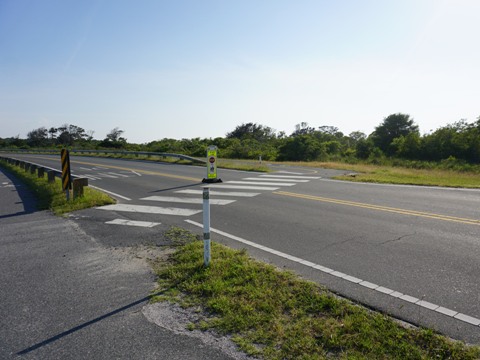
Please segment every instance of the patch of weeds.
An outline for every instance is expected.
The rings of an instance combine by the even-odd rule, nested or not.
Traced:
[[[168,240],[174,245],[178,246],[187,244],[195,241],[200,240],[200,238],[192,233],[184,229],[177,227],[171,227],[170,229],[166,231],[164,235],[167,240]]]
[[[250,258],[245,251],[236,251],[216,243],[212,243],[212,261],[208,268],[203,267],[203,243],[184,231],[172,228],[172,233],[189,240],[172,255],[168,264],[157,271],[159,286],[164,293],[160,300],[176,301],[182,305],[203,309],[206,315],[197,322],[189,325],[189,329],[214,330],[221,334],[229,334],[242,350],[251,355],[267,359],[321,359],[325,358],[362,359],[479,359],[480,348],[467,346],[462,343],[452,341],[429,330],[404,328],[387,316],[371,311],[335,296],[317,284],[301,279],[291,272],[282,271],[270,265],[261,263]]]

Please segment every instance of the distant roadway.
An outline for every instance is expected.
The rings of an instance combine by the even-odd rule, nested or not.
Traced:
[[[247,248],[252,256],[294,270],[303,276],[323,284],[338,294],[391,314],[398,318],[418,325],[431,327],[454,338],[480,344],[480,191],[473,190],[353,183],[331,180],[331,176],[343,171],[276,166],[268,174],[218,169],[222,184],[211,186],[212,197],[211,213],[212,239],[237,248]],[[201,181],[207,170],[200,166],[187,166],[140,161],[71,156],[73,174],[88,177],[90,185],[106,190],[118,200],[118,205],[76,212],[70,216],[88,233],[105,245],[118,247],[143,243],[158,243],[158,230],[179,225],[200,234],[202,229]],[[25,159],[46,166],[60,168],[60,156],[11,154],[14,158]]]

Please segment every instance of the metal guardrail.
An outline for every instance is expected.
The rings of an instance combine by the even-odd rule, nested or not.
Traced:
[[[27,161],[22,160],[9,157],[0,156],[0,161],[4,161],[12,165],[18,166],[26,172],[30,172],[32,174],[37,174],[39,178],[43,178],[46,173],[49,182],[55,182],[56,177],[62,179],[62,171],[41,165]],[[84,187],[88,187],[88,178],[72,175],[68,174],[71,176],[73,188],[73,198],[81,197],[84,193]],[[66,189],[67,196],[67,200],[69,200],[70,193],[70,189]]]
[[[72,149],[69,153],[90,154],[102,154],[125,155],[131,155],[138,156],[142,155],[147,156],[170,157],[205,164],[207,160],[200,159],[185,155],[181,154],[169,153],[147,152],[139,151],[130,151],[108,150],[80,150]],[[19,153],[33,153],[58,154],[60,153],[60,149],[45,150],[17,149],[0,149],[0,152]]]
[[[61,178],[62,176],[62,171],[42,165],[35,163],[23,160],[10,157],[8,157],[0,156],[0,160],[6,161],[7,162],[13,165],[19,166],[24,169],[25,169],[26,166],[32,167],[30,166],[35,166],[35,169],[42,169],[46,172],[51,172],[53,173],[55,177],[57,177]],[[72,178],[79,178],[78,176],[72,175]]]

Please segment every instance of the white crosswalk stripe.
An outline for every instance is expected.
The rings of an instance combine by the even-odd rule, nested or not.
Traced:
[[[255,177],[247,177],[240,180],[232,180],[225,183],[203,184],[201,188],[210,188],[210,205],[228,205],[237,201],[237,199],[227,199],[230,197],[254,197],[262,193],[258,191],[274,191],[286,186],[293,186],[302,183],[306,183],[316,179],[320,179],[320,177],[310,176],[305,176],[298,173],[292,173],[284,172],[291,175],[265,174]],[[197,189],[186,189],[174,191],[180,196],[149,196],[138,199],[143,201],[179,204],[188,204],[195,208],[184,208],[170,207],[150,206],[130,204],[119,204],[104,206],[96,209],[107,211],[127,212],[143,214],[162,215],[183,216],[188,217],[202,212],[203,197],[202,197],[203,189],[195,188]],[[154,222],[120,219],[115,219],[107,222],[105,224],[142,227],[148,228],[161,224],[160,222]],[[98,176],[113,178],[122,177],[129,177],[128,175],[112,172],[105,172],[84,176],[94,180]],[[230,190],[240,190],[238,191],[228,191]]]
[[[123,219],[116,219],[111,221],[105,222],[106,224],[121,225],[131,226],[142,227],[146,227],[150,228],[162,224],[160,223],[154,222],[138,221]]]
[[[252,185],[256,185],[279,186],[292,186],[297,185],[294,183],[285,183],[279,182],[275,183],[271,182],[259,183],[260,182],[242,181],[227,181],[226,184],[235,184]]]
[[[80,174],[77,176],[82,177],[88,178],[88,179],[93,181],[101,179],[102,178],[95,177],[91,175],[84,174]]]
[[[259,177],[255,178],[244,178],[241,180],[254,181],[268,181],[285,182],[304,183],[311,181],[309,180],[291,179],[273,178],[262,178]]]
[[[281,178],[298,179],[320,179],[321,177],[308,176],[290,175],[274,175],[266,174],[264,175],[259,175],[260,177],[277,178]]]
[[[206,185],[202,187],[217,188],[232,189],[253,190],[275,191],[279,189],[278,187],[258,186],[237,185],[221,184],[209,184],[211,185]]]
[[[149,197],[139,199],[142,200],[154,201],[163,202],[180,203],[193,204],[202,204],[203,202],[203,198],[182,198],[178,197],[158,196],[151,196]],[[210,204],[213,205],[227,205],[236,201],[236,200],[214,199],[210,199]]]
[[[108,174],[119,177],[123,177],[127,178],[130,176],[126,175],[113,172],[108,172]]]
[[[278,171],[275,173],[281,173],[295,175],[306,175],[303,173],[294,172],[286,171]]]
[[[102,176],[100,177],[113,178],[118,178],[118,176],[114,176],[106,173],[98,173],[98,175]]]
[[[186,216],[190,216],[202,212],[202,210],[187,209],[179,208],[168,208],[152,206],[137,205],[129,204],[116,204],[114,205],[109,205],[97,208],[97,209],[104,210],[124,212],[142,213],[153,214],[167,215]]]
[[[240,192],[225,192],[212,190],[211,192],[210,190],[210,195],[214,196],[239,197],[254,197],[258,195],[260,195],[260,193]],[[184,194],[197,195],[202,195],[203,191],[204,190],[180,190],[175,192],[176,193]]]

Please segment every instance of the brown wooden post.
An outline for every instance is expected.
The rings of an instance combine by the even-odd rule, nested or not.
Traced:
[[[49,171],[47,171],[48,181],[50,183],[54,183],[55,181],[55,171],[51,170]]]
[[[84,192],[84,186],[88,186],[88,178],[75,178],[77,179],[73,179],[73,199],[83,196]]]

